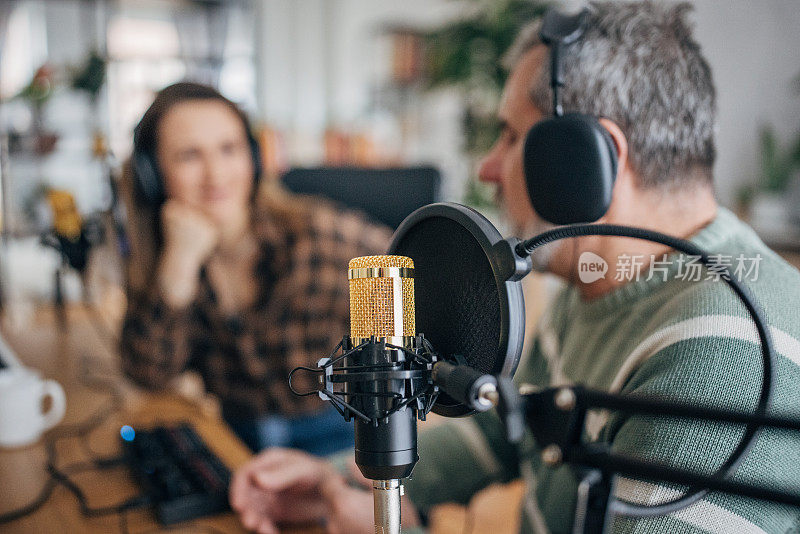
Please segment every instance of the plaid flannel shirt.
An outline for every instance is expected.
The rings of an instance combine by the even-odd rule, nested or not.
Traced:
[[[199,371],[208,391],[220,398],[226,417],[253,418],[270,413],[289,415],[312,412],[323,406],[317,395],[297,397],[288,388],[288,373],[297,366],[315,366],[318,360],[327,355],[349,329],[349,291],[347,275],[348,261],[353,257],[385,253],[390,237],[390,229],[370,223],[359,214],[342,211],[325,201],[314,199],[304,217],[295,217],[292,222],[276,220],[267,213],[260,213],[254,220],[254,229],[261,248],[254,273],[259,286],[256,303],[234,315],[224,315],[216,303],[214,291],[202,269],[196,299],[186,309],[170,309],[162,299],[155,283],[147,292],[129,291],[129,303],[122,330],[121,350],[124,372],[139,384],[152,388],[164,387],[177,375],[187,369]],[[315,389],[315,378],[308,373],[298,373],[292,383],[298,391]]]

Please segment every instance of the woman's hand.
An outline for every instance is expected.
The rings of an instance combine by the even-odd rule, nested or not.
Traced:
[[[173,200],[168,200],[161,209],[162,234],[165,241],[158,268],[158,280],[161,293],[167,304],[174,308],[182,308],[189,304],[195,296],[200,267],[213,252],[219,241],[219,230],[211,220],[198,210],[187,205]]]
[[[199,210],[188,205],[174,200],[167,200],[161,209],[162,230],[164,239],[165,251],[179,255],[190,260],[199,267],[212,252],[219,242],[219,230],[212,220]]]

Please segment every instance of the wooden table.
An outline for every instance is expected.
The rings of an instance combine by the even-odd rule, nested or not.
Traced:
[[[188,399],[177,394],[146,394],[124,383],[118,374],[118,357],[92,326],[84,309],[68,309],[68,329],[61,331],[55,327],[52,311],[35,313],[25,328],[13,328],[5,317],[2,325],[5,338],[25,365],[39,370],[44,376],[58,380],[64,387],[67,397],[67,411],[62,425],[79,423],[109,406],[111,395],[87,384],[87,376],[103,377],[121,387],[122,406],[84,439],[72,438],[59,439],[56,448],[59,466],[90,460],[90,454],[99,457],[119,456],[119,429],[124,424],[144,426],[157,423],[189,421],[213,451],[233,470],[247,461],[251,453],[228,428],[210,403]],[[90,519],[81,516],[76,498],[62,486],[57,486],[44,506],[31,515],[0,526],[0,532],[33,534],[45,533],[120,532],[121,526],[118,514]],[[41,441],[21,449],[0,449],[0,513],[25,505],[35,498],[47,481],[45,449]],[[90,470],[72,477],[86,495],[90,506],[98,507],[114,505],[138,494],[140,490],[134,483],[124,465],[105,470]],[[210,532],[241,533],[246,532],[232,512],[181,524],[167,530],[160,527],[149,509],[145,508],[125,513],[130,533],[157,532]],[[285,531],[297,533],[319,533],[320,529],[311,527]]]

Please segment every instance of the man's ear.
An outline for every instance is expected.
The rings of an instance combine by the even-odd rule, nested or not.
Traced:
[[[613,141],[617,155],[617,173],[612,192],[612,201],[608,211],[598,222],[609,223],[619,223],[620,210],[624,210],[631,205],[630,195],[636,190],[636,180],[630,172],[631,168],[628,161],[628,144],[626,136],[618,125],[610,119],[604,118],[598,118],[599,124],[608,131]]]
[[[617,178],[621,176],[628,166],[628,144],[625,135],[617,124],[609,119],[601,117],[597,120],[610,134],[614,143],[618,159]]]

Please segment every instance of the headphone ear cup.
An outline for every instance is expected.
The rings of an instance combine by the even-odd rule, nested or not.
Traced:
[[[160,175],[153,157],[141,150],[135,147],[132,159],[136,189],[141,198],[149,205],[156,205],[163,201],[164,197],[163,187],[161,182]]]
[[[247,135],[253,164],[254,176],[254,185],[258,185],[261,179],[263,172],[263,162],[262,160],[260,146],[255,136],[248,130]]]
[[[595,117],[581,114],[568,114],[563,116],[543,120],[532,127],[526,136],[523,160],[524,173],[529,196],[534,209],[541,218],[555,224],[570,224],[594,222],[603,216],[609,208],[617,169],[617,152],[612,138]]]

